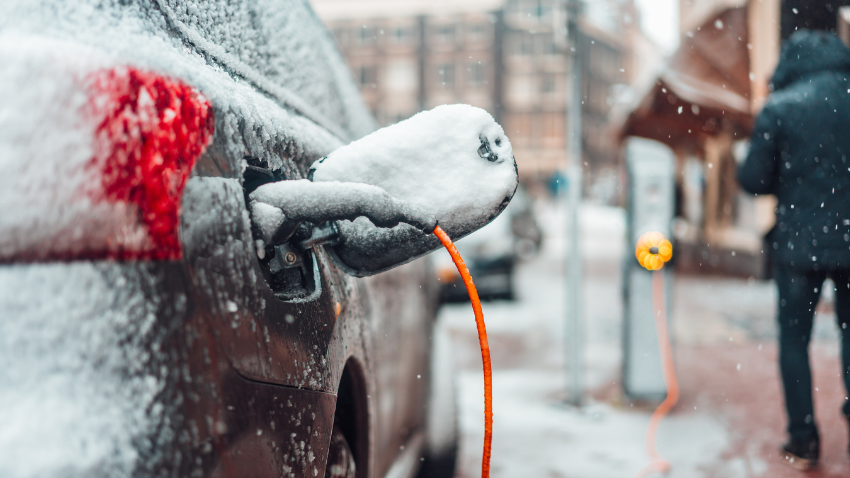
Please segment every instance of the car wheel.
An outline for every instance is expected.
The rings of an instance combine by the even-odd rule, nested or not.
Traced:
[[[454,476],[457,463],[458,449],[458,423],[455,370],[452,354],[451,338],[447,327],[438,321],[432,332],[433,336],[428,404],[428,414],[426,418],[426,444],[423,462],[417,478],[450,478]]]
[[[334,426],[331,438],[325,474],[325,478],[355,478],[356,472],[356,466],[353,453],[344,435],[338,426]]]

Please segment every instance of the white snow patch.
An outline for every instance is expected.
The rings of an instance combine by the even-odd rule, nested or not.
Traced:
[[[282,210],[266,203],[257,201],[251,205],[251,215],[255,223],[260,230],[266,243],[270,243],[274,234],[283,223],[286,218]]]
[[[632,476],[648,462],[644,448],[644,438],[649,421],[649,413],[615,408],[605,404],[590,404],[580,411],[563,406],[557,399],[564,387],[564,375],[555,370],[549,371],[519,369],[494,372],[494,421],[492,465],[494,478],[518,478],[532,476],[566,476],[578,478],[617,478]],[[717,459],[730,443],[724,428],[717,418],[707,413],[672,414],[663,421],[658,433],[658,452],[671,461],[675,476],[700,476],[701,468]],[[461,374],[461,423],[465,432],[463,470],[480,469],[480,448],[483,438],[483,386],[480,371],[468,371]]]
[[[317,182],[330,181],[363,183],[380,187],[394,197],[419,206],[435,214],[440,224],[449,227],[453,224],[471,224],[483,226],[513,193],[518,183],[516,165],[511,144],[503,130],[486,111],[467,105],[445,105],[420,113],[406,120],[384,128],[333,152],[326,158],[313,164],[313,180]],[[495,156],[490,160],[484,158],[478,153],[485,139]]]
[[[120,264],[98,265],[79,263],[67,265],[8,266],[0,269],[0,382],[0,476],[7,478],[97,476],[129,476],[139,455],[133,440],[150,432],[150,426],[158,422],[157,407],[150,406],[161,386],[158,378],[143,371],[150,355],[145,345],[155,319],[153,306],[141,293],[143,278],[138,275],[129,276]]]

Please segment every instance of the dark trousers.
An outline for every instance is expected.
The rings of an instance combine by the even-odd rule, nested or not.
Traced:
[[[850,321],[850,270],[830,271],[805,271],[778,265],[776,269],[776,281],[779,294],[779,362],[784,390],[786,409],[789,418],[788,431],[793,439],[806,440],[819,437],[814,418],[812,383],[808,346],[810,339],[815,309],[826,277],[830,277],[836,285],[835,304],[837,319],[842,338],[842,367],[845,389],[850,397]],[[845,398],[843,409],[844,416],[850,419],[850,401]]]

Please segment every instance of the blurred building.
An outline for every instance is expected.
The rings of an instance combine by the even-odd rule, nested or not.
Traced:
[[[465,103],[486,109],[504,126],[511,140],[523,180],[545,179],[565,166],[567,160],[568,56],[570,45],[566,44],[566,15],[563,0],[466,0],[462,2],[409,0],[311,0],[314,8],[336,38],[366,101],[381,124],[390,124],[440,104]],[[623,25],[624,11],[632,5],[632,0],[596,0],[588,3],[581,22],[580,49],[584,56],[583,149],[590,181],[613,175],[619,158],[617,144],[610,139],[609,115],[617,86],[627,81],[623,36],[617,34]]]
[[[677,154],[677,219],[674,231],[679,244],[678,264],[681,269],[758,276],[765,275],[769,250],[763,247],[763,238],[773,225],[775,199],[767,196],[755,198],[740,192],[735,178],[738,163],[744,158],[753,121],[769,92],[769,81],[778,59],[781,41],[801,27],[836,31],[841,6],[849,0],[680,0],[681,46],[635,103],[621,133],[654,139],[669,145]]]
[[[564,2],[551,0],[507,0],[504,5],[503,15],[505,26],[503,42],[504,68],[503,124],[508,132],[519,158],[531,158],[521,167],[525,176],[544,177],[566,164],[567,109],[571,108],[568,91],[570,78],[568,51],[571,47],[566,41]],[[626,81],[623,38],[617,34],[621,25],[625,4],[618,1],[598,0],[586,3],[581,21],[578,50],[583,56],[582,82],[583,86],[582,123],[583,157],[591,186],[614,176],[619,159],[617,145],[611,141],[609,118],[617,87]]]
[[[387,125],[409,117],[419,111],[441,104],[463,102],[483,108],[498,116],[500,91],[495,72],[501,69],[497,38],[501,38],[500,2],[496,0],[472,0],[464,2],[371,0],[353,2],[349,0],[312,0],[313,7],[332,32],[360,87],[362,95],[380,124]]]

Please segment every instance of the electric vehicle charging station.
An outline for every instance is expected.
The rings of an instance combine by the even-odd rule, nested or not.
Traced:
[[[670,148],[659,142],[642,138],[630,137],[625,144],[627,171],[629,182],[627,218],[627,243],[623,276],[624,300],[623,342],[623,390],[628,398],[642,400],[657,400],[664,399],[666,392],[654,315],[652,273],[638,263],[633,252],[638,239],[646,232],[657,231],[670,239],[674,212],[675,190],[675,157]],[[658,272],[664,276],[664,305],[667,311],[668,330],[670,322],[670,292],[674,274],[668,266]]]

